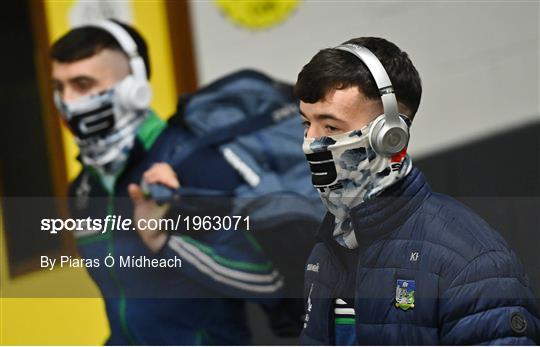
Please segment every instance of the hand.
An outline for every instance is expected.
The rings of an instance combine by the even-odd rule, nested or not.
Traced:
[[[128,192],[133,202],[134,206],[133,218],[136,222],[136,229],[145,245],[154,253],[158,252],[163,246],[167,239],[167,231],[145,229],[139,230],[138,226],[139,220],[143,219],[147,221],[151,219],[160,219],[169,211],[170,204],[159,205],[154,201],[145,197],[139,185],[131,183],[128,187]],[[142,175],[147,184],[160,183],[177,190],[180,186],[179,180],[171,166],[165,163],[156,163]]]

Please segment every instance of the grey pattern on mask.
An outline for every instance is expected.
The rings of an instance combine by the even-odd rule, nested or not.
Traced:
[[[359,162],[363,161],[367,159],[367,151],[365,147],[358,147],[360,148],[351,149],[347,150],[342,154],[338,163],[342,169],[352,171],[356,171]]]

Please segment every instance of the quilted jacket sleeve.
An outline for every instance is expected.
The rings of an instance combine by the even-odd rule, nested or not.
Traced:
[[[469,262],[459,273],[441,296],[439,305],[440,333],[440,343],[446,345],[472,345],[476,344],[497,345],[517,344],[522,345],[534,345],[540,343],[540,320],[534,297],[520,263],[514,254],[508,250],[484,252]]]

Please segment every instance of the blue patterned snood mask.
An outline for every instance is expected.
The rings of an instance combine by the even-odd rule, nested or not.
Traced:
[[[315,138],[304,138],[303,150],[310,165],[312,176],[312,182],[329,212],[335,216],[335,227],[333,235],[337,242],[343,246],[352,249],[357,248],[358,244],[353,229],[350,216],[350,210],[362,203],[378,195],[386,188],[405,177],[412,170],[412,163],[406,152],[406,148],[400,153],[392,157],[385,157],[377,154],[372,148],[369,141],[369,132],[375,120],[360,129],[333,136],[326,136]]]
[[[96,94],[81,97],[69,102],[63,102],[58,93],[55,93],[55,103],[75,137],[84,164],[92,167],[103,174],[114,174],[124,165],[133,146],[137,130],[147,116],[147,110],[128,110],[123,107],[116,96],[116,89],[114,85],[112,88]]]

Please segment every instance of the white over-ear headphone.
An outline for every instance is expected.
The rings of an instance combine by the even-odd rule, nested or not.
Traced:
[[[147,70],[143,59],[139,54],[137,48],[137,44],[127,31],[123,27],[112,21],[108,20],[102,20],[84,24],[86,26],[98,27],[105,30],[113,36],[121,47],[124,52],[128,55],[132,73],[121,81],[115,90],[120,103],[127,109],[132,110],[141,110],[149,107],[152,97],[152,92],[148,81]]]
[[[398,109],[398,105],[393,86],[387,73],[379,59],[368,49],[362,46],[351,44],[344,44],[335,48],[351,53],[360,59],[367,67],[374,79],[380,94],[383,106],[384,114],[377,118],[370,130],[369,140],[372,147],[378,154],[386,156],[392,156],[400,152],[407,146],[409,138],[409,126],[406,122],[400,115]]]

